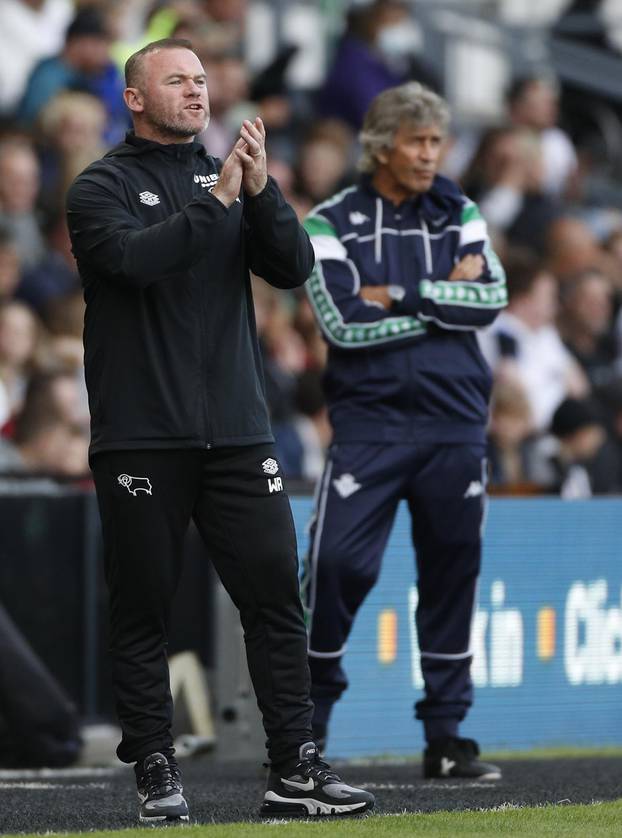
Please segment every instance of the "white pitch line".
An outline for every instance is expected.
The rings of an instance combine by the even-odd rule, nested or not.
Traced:
[[[110,783],[100,783],[70,784],[68,785],[55,783],[35,782],[0,782],[0,790],[12,789],[37,790],[84,790],[97,788],[98,789],[105,789],[109,787]]]
[[[496,789],[494,782],[447,783],[443,781],[441,782],[432,782],[416,784],[371,783],[359,783],[358,787],[363,788],[386,790],[417,791],[423,788],[428,789],[433,789],[437,791],[445,791],[462,790],[472,788],[477,788]]]
[[[53,769],[48,768],[38,769],[0,769],[0,781],[5,780],[54,779],[100,777],[116,775],[120,770],[117,768],[93,768],[79,767],[77,768]]]

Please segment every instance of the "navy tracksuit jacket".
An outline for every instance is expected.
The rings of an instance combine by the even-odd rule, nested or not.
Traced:
[[[429,192],[395,206],[376,192],[368,178],[317,206],[304,223],[314,246],[317,265],[307,285],[308,295],[329,348],[325,390],[334,437],[318,492],[303,588],[309,617],[310,655],[316,723],[327,722],[332,705],[348,684],[341,662],[354,616],[376,580],[399,501],[404,498],[409,503],[417,565],[419,601],[416,618],[426,696],[416,704],[417,717],[424,721],[427,740],[454,734],[472,701],[470,632],[481,553],[481,530],[485,497],[485,437],[492,375],[479,349],[475,331],[489,324],[507,301],[504,272],[489,242],[486,225],[476,206],[450,180],[437,175]],[[404,289],[403,298],[388,310],[359,296],[361,286],[394,284]],[[486,268],[477,281],[447,280],[455,264],[468,253],[483,254]]]

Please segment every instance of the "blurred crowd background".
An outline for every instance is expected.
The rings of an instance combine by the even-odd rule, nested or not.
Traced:
[[[0,472],[5,476],[44,475],[79,484],[87,480],[88,412],[82,369],[82,294],[64,219],[64,195],[75,175],[124,136],[130,125],[122,100],[124,62],[131,53],[151,40],[174,35],[190,39],[207,70],[212,117],[200,140],[215,157],[227,156],[244,118],[260,115],[267,126],[270,171],[302,219],[318,203],[356,180],[357,133],[370,100],[384,88],[413,78],[447,96],[454,116],[442,169],[478,202],[507,273],[510,305],[481,337],[482,349],[495,374],[490,429],[490,489],[495,494],[550,493],[572,499],[622,491],[622,84],[622,10],[619,3],[596,0],[472,0],[254,2],[250,0],[116,0],[74,3],[69,0],[4,0],[0,8]],[[255,303],[273,425],[283,469],[290,479],[309,483],[317,480],[331,435],[320,384],[327,351],[304,293],[277,292],[255,279]]]

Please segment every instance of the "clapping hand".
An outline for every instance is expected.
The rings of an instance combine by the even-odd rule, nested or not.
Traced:
[[[267,181],[267,163],[265,145],[266,134],[264,125],[260,117],[257,117],[253,123],[245,119],[240,131],[240,138],[234,148],[234,152],[241,163],[243,168],[242,184],[246,193],[251,197],[257,195],[265,188]]]

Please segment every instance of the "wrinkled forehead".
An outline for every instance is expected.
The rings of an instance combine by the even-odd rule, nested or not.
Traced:
[[[160,81],[170,76],[195,77],[206,74],[201,62],[195,53],[185,48],[166,48],[155,50],[143,56],[140,66],[140,74],[141,80],[150,81]]]
[[[409,115],[401,119],[395,132],[395,136],[403,138],[407,136],[414,137],[414,136],[439,137],[444,137],[447,132],[446,128],[437,121],[426,119],[418,119]]]

